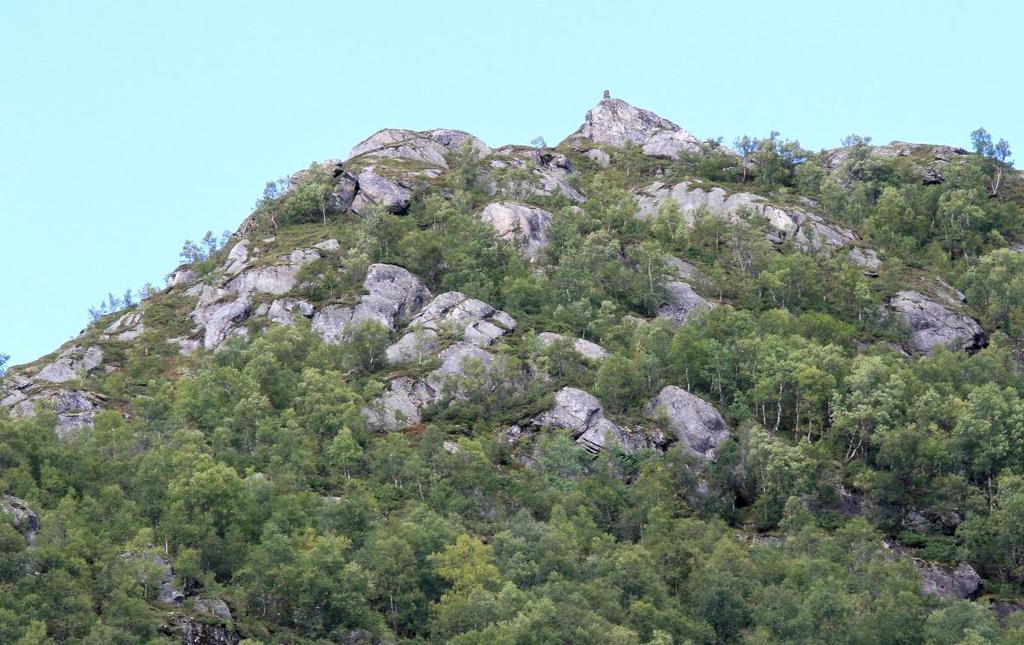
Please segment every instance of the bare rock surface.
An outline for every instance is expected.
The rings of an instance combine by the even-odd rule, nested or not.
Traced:
[[[38,517],[25,500],[9,495],[1,495],[0,500],[0,515],[4,515],[11,524],[25,539],[30,546],[33,542],[35,536],[41,525]]]
[[[955,567],[926,562],[915,558],[914,564],[922,578],[922,589],[925,594],[929,594],[949,599],[975,599],[979,593],[981,585],[981,578],[970,564],[961,562]]]
[[[367,321],[375,321],[392,331],[424,307],[431,294],[418,278],[402,267],[385,264],[374,264],[369,267],[363,285],[366,292],[356,306],[332,305],[325,306],[312,317],[312,327],[327,342],[336,342],[344,338],[345,328],[350,325]]]
[[[916,291],[900,291],[887,300],[887,307],[898,315],[902,321],[910,328],[909,345],[913,350],[922,354],[931,354],[938,346],[946,346],[970,352],[976,351],[987,345],[987,335],[976,320],[964,314],[960,314]]]
[[[506,312],[497,310],[490,305],[477,299],[470,298],[459,292],[447,292],[437,296],[418,313],[408,324],[413,333],[417,330],[427,330],[436,334],[450,333],[473,344],[484,346],[494,343],[497,339],[513,330],[518,322]]]
[[[62,383],[85,376],[90,372],[101,365],[103,360],[103,350],[97,346],[92,346],[85,348],[75,346],[63,351],[55,361],[42,368],[35,376],[36,380],[46,381],[56,383]]]
[[[620,99],[611,98],[606,95],[595,107],[588,111],[581,127],[566,141],[573,142],[581,139],[594,143],[617,147],[633,144],[641,147],[645,154],[656,156],[673,158],[684,152],[695,153],[700,151],[700,143],[697,138],[674,123],[648,110],[638,108]]]
[[[647,415],[654,420],[664,419],[677,440],[684,444],[687,449],[701,460],[714,460],[719,445],[730,438],[730,432],[720,413],[708,402],[676,386],[668,386],[663,388],[656,398],[647,405]]]
[[[482,220],[493,228],[498,237],[508,240],[514,240],[519,244],[524,256],[533,261],[537,260],[543,248],[548,243],[547,230],[551,226],[552,214],[544,210],[515,202],[503,201],[489,204],[482,210],[480,216]]]
[[[665,286],[665,292],[663,300],[657,307],[657,316],[670,318],[678,324],[684,324],[696,312],[712,308],[714,304],[710,302],[697,293],[687,282],[679,281],[670,281]]]
[[[605,417],[603,407],[598,399],[586,391],[572,387],[564,387],[556,393],[553,406],[547,411],[532,419],[531,424],[536,427],[548,427],[568,431],[577,442],[590,453],[597,454],[605,447],[614,445],[629,453],[634,452],[640,447],[623,428]]]
[[[566,155],[552,151],[520,146],[505,146],[494,151],[488,162],[489,167],[497,171],[518,171],[527,173],[529,178],[506,181],[506,190],[530,196],[547,196],[559,194],[574,203],[586,202],[586,197],[570,183],[570,178],[575,170]]]
[[[550,332],[543,332],[537,335],[537,337],[541,344],[546,347],[558,342],[571,340],[573,349],[585,358],[593,361],[597,361],[606,357],[607,352],[602,346],[582,338],[570,339],[563,335]]]

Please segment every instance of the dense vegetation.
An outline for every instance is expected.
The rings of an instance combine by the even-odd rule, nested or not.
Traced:
[[[252,643],[339,642],[365,632],[385,641],[479,643],[1024,643],[1024,613],[999,620],[985,601],[947,601],[921,594],[921,576],[886,544],[927,560],[970,563],[983,575],[988,596],[1015,599],[1024,587],[1024,380],[1018,359],[1024,324],[1024,256],[1007,246],[1024,235],[1017,173],[1007,165],[1008,149],[976,133],[977,152],[945,168],[943,182],[923,184],[904,158],[873,155],[866,139],[851,137],[837,166],[776,134],[736,142],[739,160],[715,142],[673,163],[645,157],[636,149],[614,150],[609,170],[573,156],[586,203],[574,208],[559,196],[527,199],[556,213],[540,272],[478,219],[479,207],[491,199],[469,150],[453,156],[449,173],[417,194],[407,215],[378,211],[364,218],[331,212],[326,174],[313,172],[294,190],[271,187],[257,208],[258,221],[286,250],[295,240],[337,238],[341,250],[303,268],[302,295],[312,302],[337,301],[358,292],[367,265],[381,261],[411,268],[434,293],[455,289],[512,313],[520,322],[516,335],[499,346],[500,371],[464,375],[460,399],[428,410],[425,424],[386,435],[367,431],[360,409],[384,388],[389,330],[366,324],[340,344],[326,345],[302,322],[229,342],[219,351],[178,358],[155,334],[120,350],[124,371],[89,378],[114,405],[72,441],[58,442],[49,413],[22,420],[0,418],[0,490],[32,502],[44,526],[30,548],[12,526],[0,525],[0,642],[154,643],[168,640],[150,561],[123,554],[170,553],[180,588],[229,601],[241,634]],[[678,448],[627,455],[608,449],[595,459],[563,433],[545,432],[525,462],[500,431],[549,405],[552,392],[566,383],[591,391],[619,419],[642,419],[642,405],[667,384],[680,385],[717,405],[737,437],[706,467]],[[704,212],[691,227],[671,208],[648,220],[636,219],[631,187],[694,176],[789,203],[812,199],[823,216],[859,231],[886,259],[877,277],[870,277],[843,257],[770,244],[755,216],[731,221]],[[965,291],[972,312],[991,334],[990,346],[972,355],[943,349],[928,357],[909,357],[893,349],[905,330],[880,312],[885,296],[938,278]],[[702,272],[701,291],[725,304],[678,328],[664,320],[636,323],[654,313],[669,275],[666,254],[688,260]],[[599,364],[587,363],[561,343],[544,348],[534,338],[545,330],[599,341],[611,354]],[[224,255],[210,237],[187,258],[200,275],[215,275]],[[180,318],[177,296],[153,295],[140,306],[152,322]],[[515,376],[525,364],[537,375],[524,386]],[[860,513],[841,512],[848,496],[857,498]]]

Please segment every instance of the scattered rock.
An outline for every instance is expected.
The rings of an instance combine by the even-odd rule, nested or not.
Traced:
[[[583,124],[566,142],[582,139],[595,143],[616,147],[632,144],[640,146],[646,155],[674,158],[683,152],[696,153],[700,151],[700,142],[696,137],[673,123],[647,110],[637,108],[619,99],[604,98],[587,113]]]
[[[24,536],[27,544],[31,545],[41,525],[37,515],[24,500],[10,495],[1,495],[0,500],[0,514],[6,514],[8,520],[15,529]]]
[[[532,261],[537,261],[541,251],[548,241],[546,231],[550,227],[552,216],[549,212],[523,204],[508,201],[491,203],[482,210],[480,216],[483,221],[492,227],[499,238],[518,241],[524,255]]]
[[[938,303],[917,291],[901,291],[887,300],[887,307],[898,315],[911,331],[909,343],[914,351],[927,355],[932,353],[938,346],[947,346],[969,352],[977,351],[987,345],[987,335],[976,320],[967,315],[955,313],[943,305]]]
[[[572,341],[573,349],[585,358],[593,361],[597,361],[606,357],[607,351],[599,345],[581,338],[577,338]],[[568,340],[566,336],[550,332],[541,332],[537,337],[541,344],[546,347],[558,342]]]
[[[572,164],[565,155],[523,146],[506,146],[498,149],[488,162],[491,168],[500,171],[529,171],[529,180],[505,180],[505,190],[529,196],[546,196],[560,194],[571,202],[580,203],[586,201],[586,197],[573,186],[569,180],[573,172]]]
[[[714,460],[718,448],[722,443],[730,438],[730,432],[722,416],[710,403],[676,386],[666,386],[647,407],[646,413],[653,420],[664,420],[674,435],[689,451],[700,459],[707,461]]]
[[[75,379],[83,377],[100,365],[103,359],[103,350],[97,346],[83,348],[75,346],[61,352],[57,359],[44,367],[35,375],[35,379],[57,383],[62,383]]]

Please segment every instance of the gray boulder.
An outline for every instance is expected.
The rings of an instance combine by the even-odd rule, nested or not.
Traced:
[[[593,161],[600,169],[607,169],[610,165],[610,156],[606,151],[596,148],[585,151],[584,155]]]
[[[97,346],[93,346],[86,348],[75,346],[61,352],[56,360],[42,368],[35,376],[36,380],[48,381],[55,383],[63,383],[73,379],[83,377],[102,364],[103,358],[103,350]]]
[[[571,184],[570,178],[575,169],[565,155],[539,149],[519,146],[507,146],[497,149],[488,162],[489,167],[498,172],[525,171],[529,174],[527,179],[506,177],[503,183],[504,193],[517,195],[516,199],[529,196],[546,196],[560,194],[571,202],[580,203],[586,201],[586,197]]]
[[[664,420],[675,437],[693,454],[700,459],[706,461],[714,460],[718,447],[730,437],[730,432],[724,420],[717,410],[708,402],[676,386],[666,386],[646,408],[647,415],[654,421]]]
[[[194,271],[185,267],[181,267],[170,274],[167,278],[167,286],[170,288],[181,286],[190,286],[197,280],[197,276]]]
[[[249,252],[249,241],[244,239],[235,244],[229,252],[227,259],[223,268],[225,275],[233,275],[239,272],[245,267],[248,260]]]
[[[184,594],[174,585],[174,571],[169,560],[161,554],[152,552],[125,552],[121,554],[121,558],[138,566],[139,583],[148,588],[152,584],[156,585],[151,596],[158,602],[175,605],[180,605],[185,599]]]
[[[599,345],[581,338],[572,339],[572,345],[574,350],[585,358],[593,361],[597,361],[606,357],[607,351]],[[558,342],[566,341],[569,338],[563,335],[550,332],[542,332],[536,336],[542,346],[546,347]]]
[[[923,593],[937,596],[948,599],[975,599],[980,592],[981,578],[969,564],[962,562],[955,567],[926,562],[915,558],[914,565],[922,579],[922,589]]]
[[[586,450],[592,454],[597,454],[606,446],[615,445],[629,453],[635,452],[638,446],[627,434],[623,428],[604,417],[603,407],[598,399],[586,391],[571,387],[564,387],[556,393],[553,406],[547,411],[532,419],[530,424],[536,427],[548,427],[568,431],[575,440]]]
[[[198,307],[191,315],[192,320],[202,329],[202,346],[207,350],[213,350],[219,346],[231,335],[237,335],[244,336],[247,331],[239,326],[249,317],[251,310],[251,303],[248,297],[244,295],[234,300],[226,301],[218,301],[205,306]]]
[[[109,325],[104,331],[103,339],[107,339],[114,338],[118,340],[125,341],[133,340],[141,335],[145,330],[142,320],[142,311],[135,310],[125,314]]]
[[[375,430],[389,432],[420,423],[421,419],[420,408],[433,401],[436,395],[434,391],[425,384],[406,377],[391,380],[388,391],[361,411],[368,427]]]
[[[193,608],[196,612],[228,621],[232,620],[232,614],[226,602],[220,599],[213,599],[198,597],[193,600]]]
[[[405,334],[396,342],[389,346],[386,351],[386,358],[389,364],[396,365],[406,363],[419,363],[437,354],[440,349],[439,337],[436,331],[429,329],[419,329]]]
[[[400,183],[384,177],[377,173],[372,169],[367,169],[357,174],[358,190],[352,202],[352,210],[361,215],[367,215],[378,205],[393,214],[404,214],[411,204],[412,194],[411,188]]]
[[[24,500],[10,495],[2,495],[0,499],[0,514],[5,514],[7,519],[16,530],[23,535],[27,543],[31,545],[41,525],[37,515]]]
[[[413,329],[420,328],[440,333],[449,332],[479,346],[488,346],[500,337],[512,331],[518,322],[506,312],[497,310],[485,302],[468,297],[459,292],[447,292],[437,296],[418,313],[409,323],[409,327]]]
[[[594,143],[617,147],[622,147],[628,144],[639,145],[647,155],[673,158],[684,152],[696,153],[700,151],[700,142],[696,137],[673,123],[649,111],[635,107],[624,101],[606,96],[586,114],[583,125],[566,140],[571,143],[583,139]]]
[[[696,312],[712,308],[714,304],[697,294],[688,283],[681,281],[670,281],[665,286],[664,298],[657,308],[657,316],[669,318],[679,324],[683,324]]]
[[[432,295],[418,278],[402,267],[384,264],[374,264],[369,267],[363,286],[366,292],[355,307],[340,305],[327,305],[313,316],[312,327],[326,342],[336,342],[344,338],[345,329],[348,325],[369,321],[375,321],[392,331],[401,323],[417,313]]]
[[[314,309],[312,305],[304,300],[292,298],[286,298],[273,301],[266,314],[267,317],[272,323],[284,325],[291,325],[294,320],[294,313],[306,318],[311,318],[314,314]]]
[[[977,351],[987,345],[987,335],[976,320],[967,315],[955,313],[945,306],[916,291],[901,291],[889,298],[886,304],[910,329],[909,344],[914,351],[927,355],[932,353],[938,346],[945,346],[969,352]]]
[[[10,406],[10,415],[14,418],[26,418],[34,416],[40,411],[36,404],[41,404],[49,408],[57,418],[56,433],[61,442],[74,437],[81,428],[93,428],[96,413],[101,409],[97,401],[97,395],[85,391],[60,389],[58,390],[44,390],[35,394],[20,392],[21,396]]]
[[[548,240],[546,232],[551,223],[552,216],[549,212],[523,204],[505,201],[492,203],[486,206],[480,214],[481,219],[490,226],[500,238],[517,242],[525,256],[532,261],[536,261]]]

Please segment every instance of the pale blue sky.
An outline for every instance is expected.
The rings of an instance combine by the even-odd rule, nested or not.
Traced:
[[[843,135],[856,132],[883,142],[895,139],[968,145],[968,133],[980,124],[1024,150],[1020,73],[1024,13],[1019,2],[796,2],[404,2],[381,0],[371,2],[16,2],[0,1],[0,206],[2,261],[0,349],[22,363],[51,350],[85,326],[87,309],[106,295],[150,281],[162,285],[185,238],[236,227],[249,211],[266,181],[329,157],[344,157],[353,144],[381,127],[468,129],[490,144],[525,143],[540,134],[553,144],[575,129],[604,90],[671,119],[702,138],[779,131],[811,148],[835,147]]]

